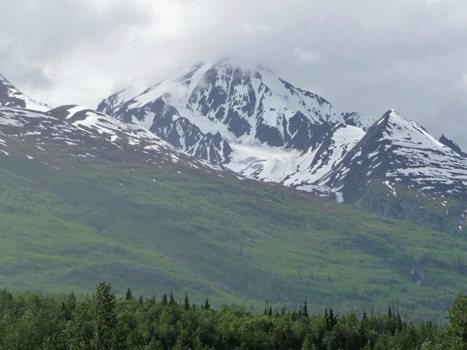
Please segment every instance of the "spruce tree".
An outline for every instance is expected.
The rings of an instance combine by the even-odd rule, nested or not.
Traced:
[[[175,305],[175,302],[172,291],[170,294],[169,306],[171,306]]]
[[[330,332],[334,327],[336,323],[337,325],[337,317],[334,316],[334,312],[333,312],[332,308],[330,308],[329,315],[329,320],[330,330],[329,328]]]
[[[396,331],[397,329],[400,333],[403,329],[403,325],[400,314],[398,313],[400,312],[397,312],[396,323]]]
[[[94,341],[95,349],[102,350],[109,350],[114,348],[114,336],[116,324],[116,314],[115,305],[116,299],[114,295],[110,293],[110,284],[106,284],[105,282],[101,282],[96,286],[96,291],[93,295],[92,307],[94,316]]]
[[[307,306],[307,302],[305,300],[303,308],[303,316],[307,318],[308,319],[309,319],[309,315]]]
[[[326,326],[328,331],[332,329],[331,326],[331,322],[330,322],[327,308],[326,308],[324,313],[324,317],[326,321]]]
[[[128,288],[126,294],[126,300],[128,300],[132,299],[132,293],[130,289],[131,288]]]

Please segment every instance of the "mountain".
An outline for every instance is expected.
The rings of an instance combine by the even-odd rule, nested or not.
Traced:
[[[46,111],[51,109],[50,107],[44,104],[40,103],[25,95],[16,89],[7,79],[0,75],[0,106],[17,107],[34,110],[42,111]]]
[[[247,179],[219,165],[193,157],[137,125],[127,124],[100,112],[74,105],[60,107],[44,112],[17,107],[0,106],[0,270],[0,283],[4,288],[68,292],[91,292],[99,280],[110,282],[114,291],[122,294],[130,287],[135,295],[158,296],[173,291],[177,299],[187,294],[198,304],[208,298],[212,305],[236,302],[261,310],[267,300],[274,307],[295,308],[306,299],[310,307],[349,310],[353,308],[385,310],[390,300],[397,299],[401,310],[409,310],[416,315],[429,315],[441,321],[446,309],[466,282],[467,262],[464,258],[467,242],[465,238],[424,227],[416,223],[392,219],[275,183],[266,183]],[[347,135],[347,130],[362,130],[337,123],[330,129],[337,146]],[[384,127],[390,130],[392,114]],[[371,127],[365,137],[374,134]]]
[[[124,122],[144,126],[160,137],[191,155],[225,166],[241,175],[264,181],[284,182],[288,185],[311,191],[315,190],[332,195],[328,190],[312,184],[330,170],[354,144],[363,137],[365,129],[371,125],[371,121],[355,113],[338,113],[332,105],[320,96],[295,87],[265,68],[253,72],[232,67],[227,61],[214,65],[200,65],[183,75],[154,84],[135,96],[128,95],[132,89],[126,89],[102,101],[97,109]]]
[[[467,158],[433,138],[424,128],[414,122],[409,122],[392,110],[386,113],[370,128],[366,134],[332,171],[320,180],[320,184],[341,196],[346,203],[355,203],[364,208],[378,213],[427,225],[433,229],[461,233],[466,229],[467,197]]]
[[[467,158],[436,140],[424,129],[416,123],[407,121],[391,109],[382,118],[373,125],[359,143],[349,152],[345,156],[342,162],[322,181],[325,185],[341,191],[346,202],[351,202],[360,197],[358,192],[364,189],[374,178],[376,174],[387,181],[387,186],[391,188],[390,182],[399,182],[404,184],[409,188],[422,193],[427,190],[437,195],[451,195],[465,201],[467,197],[466,187],[467,183]]]
[[[71,146],[75,146],[71,153],[78,151],[80,146],[88,146],[106,143],[106,148],[121,149],[123,144],[130,146],[138,145],[140,151],[148,152],[153,151],[170,153],[172,157],[177,158],[182,154],[172,146],[146,130],[130,126],[120,122],[111,117],[80,106],[70,105],[60,107],[44,112],[0,106],[2,134],[8,137],[0,143],[1,151],[6,155],[17,155],[18,149],[14,144],[10,146],[10,142],[16,143],[19,137],[24,142],[35,142],[34,153],[44,151],[42,145],[48,143],[56,143]],[[93,157],[93,155],[81,155],[76,156]],[[11,135],[18,136],[12,140]],[[208,167],[212,168],[214,166],[208,163]]]
[[[379,121],[354,113],[340,113],[324,98],[294,86],[268,70],[260,67],[255,71],[244,70],[223,62],[215,65],[198,65],[187,73],[146,87],[136,94],[132,88],[125,89],[100,102],[98,109],[126,123],[143,126],[179,149],[198,158],[222,165],[243,176],[268,182],[274,182],[348,203],[355,203],[365,209],[394,217],[420,222],[436,229],[462,231],[465,224],[467,169],[467,157],[454,143],[443,136],[439,142],[418,124],[407,120],[393,111],[388,111]],[[411,198],[403,203],[396,203],[388,210],[388,199],[373,195],[375,191],[392,196],[403,193]],[[429,195],[440,205],[427,215],[427,207],[421,198]],[[445,208],[450,202],[455,207],[452,211]],[[402,200],[400,195],[395,201]]]
[[[0,76],[1,101],[0,105],[2,134],[8,137],[4,140],[0,140],[0,150],[6,155],[14,154],[18,151],[17,147],[8,145],[12,140],[11,136],[16,134],[15,142],[19,136],[23,142],[35,142],[34,153],[43,151],[43,147],[37,145],[49,143],[65,144],[73,148],[70,153],[78,152],[80,146],[103,145],[107,149],[121,150],[127,148],[137,149],[145,155],[162,153],[164,158],[175,161],[181,158],[186,158],[185,154],[144,128],[123,123],[110,116],[79,105],[65,105],[52,109],[48,106],[35,101],[19,91],[4,78]],[[216,169],[223,171],[221,167],[207,162],[194,159],[193,161],[200,166],[204,166],[211,170]],[[80,157],[95,157],[91,154],[86,155],[79,154]]]

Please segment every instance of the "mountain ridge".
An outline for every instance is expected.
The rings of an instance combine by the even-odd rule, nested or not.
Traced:
[[[335,177],[348,152],[358,144],[375,124],[382,121],[390,113],[375,121],[355,113],[338,113],[327,100],[313,93],[297,88],[268,70],[246,71],[230,65],[228,61],[215,65],[198,65],[188,74],[157,83],[131,98],[122,98],[125,90],[102,101],[98,109],[112,113],[117,118],[126,122],[144,125],[164,139],[190,154],[221,164],[241,175],[259,180],[277,182],[299,189],[318,193],[345,202],[345,196],[341,190],[344,183]],[[388,140],[383,142],[394,144],[400,151],[404,148],[416,150],[413,138],[424,136],[426,148],[431,148],[450,157],[450,168],[445,170],[452,174],[467,169],[464,153],[457,149],[458,158],[427,133],[422,127],[399,116],[398,120],[392,124],[396,130],[403,129],[407,131],[399,142],[387,135]],[[205,142],[206,135],[217,135],[216,148]],[[416,160],[406,156],[407,166],[422,167]],[[357,196],[347,196],[350,202],[356,201],[364,192],[353,191]],[[431,181],[436,187],[443,187],[447,180],[440,179],[439,183]],[[383,178],[396,178],[388,173],[380,173]],[[464,185],[455,188],[465,192]],[[462,175],[458,181],[465,181]],[[154,110],[155,105],[163,106]],[[417,151],[419,156],[424,152]]]

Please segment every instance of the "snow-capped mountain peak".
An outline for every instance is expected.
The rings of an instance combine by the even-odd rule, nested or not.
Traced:
[[[368,128],[369,122],[356,113],[338,113],[327,100],[315,94],[296,87],[268,70],[260,67],[255,70],[244,69],[225,61],[214,65],[208,64],[195,66],[188,72],[148,87],[131,98],[122,98],[128,94],[125,90],[106,99],[100,103],[97,110],[110,114],[125,122],[143,126],[188,153],[216,163],[220,163],[243,175],[267,181],[286,182],[291,186],[309,186],[317,179],[316,175],[328,172],[338,161],[364,134],[363,128]],[[343,144],[338,144],[335,139],[346,133],[352,136]]]
[[[417,122],[409,121],[402,117],[394,110],[390,110],[383,115],[383,117],[376,124],[380,123],[385,127],[384,136],[391,141],[393,145],[410,146],[416,148],[432,147],[433,144],[447,151],[447,147],[441,143],[432,136],[421,126]]]
[[[460,199],[467,198],[467,159],[463,157],[438,141],[417,123],[407,120],[391,109],[372,126],[361,140],[343,159],[341,163],[322,179],[318,183],[330,188],[346,202],[352,202],[359,199],[373,179],[377,178],[390,180],[394,183],[404,183],[408,188],[422,192],[428,190],[439,195],[449,194],[458,195]]]

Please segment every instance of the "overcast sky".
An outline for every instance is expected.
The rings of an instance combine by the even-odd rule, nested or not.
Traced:
[[[138,77],[152,76],[156,79],[172,75],[197,63],[233,57],[248,64],[259,63],[269,68],[294,85],[311,91],[327,99],[340,111],[355,111],[378,119],[386,110],[393,108],[406,118],[418,122],[437,138],[443,133],[467,150],[467,1],[431,0],[247,0],[0,0],[0,72],[19,89],[37,100],[55,106],[73,103],[95,108],[101,100]]]

